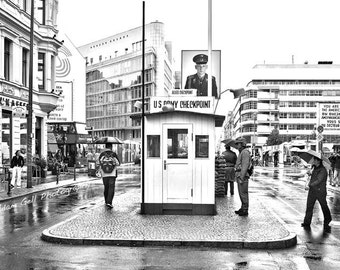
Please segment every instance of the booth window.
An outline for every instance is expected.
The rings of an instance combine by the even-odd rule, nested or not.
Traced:
[[[160,157],[160,135],[147,135],[147,157]]]
[[[188,157],[188,130],[186,129],[168,129],[167,148],[168,151],[167,156],[168,159],[187,159]]]
[[[196,149],[195,157],[198,158],[208,158],[209,156],[209,136],[207,135],[196,135],[195,141]]]

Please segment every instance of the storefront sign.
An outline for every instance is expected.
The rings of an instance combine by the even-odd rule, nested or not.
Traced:
[[[24,107],[19,106],[16,106],[12,107],[12,109],[13,117],[24,118],[26,117],[26,108]]]
[[[150,99],[150,113],[154,113],[171,109],[177,111],[187,111],[203,113],[208,114],[213,114],[214,108],[214,98],[210,97],[184,97],[154,97]]]
[[[340,105],[337,103],[321,103],[319,104],[320,108],[319,113],[319,117],[320,125],[324,127],[324,131],[331,131],[329,130],[336,131],[340,131]]]
[[[170,90],[170,95],[173,96],[197,96],[197,89],[174,89]]]
[[[13,107],[18,106],[23,107],[27,107],[27,103],[19,100],[17,100],[10,98],[0,96],[0,105],[4,106]]]

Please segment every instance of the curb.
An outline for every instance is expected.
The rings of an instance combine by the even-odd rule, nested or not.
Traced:
[[[0,203],[3,202],[9,201],[10,200],[19,198],[36,193],[49,190],[58,188],[66,186],[73,184],[77,184],[95,180],[98,180],[98,178],[89,178],[81,180],[77,181],[73,181],[72,183],[63,183],[63,181],[68,181],[72,179],[70,179],[64,180],[60,182],[54,186],[46,187],[39,189],[34,190],[32,189],[27,189],[27,192],[26,192],[22,194],[12,194],[12,196],[0,199]]]
[[[47,242],[55,243],[59,244],[78,245],[109,245],[114,246],[137,247],[160,246],[183,247],[202,247],[223,248],[246,249],[283,249],[292,247],[297,244],[297,238],[296,234],[290,233],[289,236],[279,240],[265,241],[261,242],[239,241],[201,241],[203,240],[195,241],[196,240],[189,241],[175,240],[171,241],[139,239],[131,239],[127,240],[121,239],[110,239],[102,238],[104,239],[92,238],[77,238],[57,237],[49,233],[49,229],[47,229],[42,232],[41,239]]]

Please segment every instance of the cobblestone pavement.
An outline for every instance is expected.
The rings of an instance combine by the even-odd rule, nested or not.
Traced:
[[[140,190],[133,190],[114,198],[114,208],[110,210],[106,208],[104,204],[88,210],[81,214],[45,230],[42,235],[42,239],[51,242],[84,245],[90,244],[105,245],[146,246],[154,245],[167,246],[205,246],[231,248],[269,249],[286,248],[296,245],[296,235],[288,231],[281,220],[264,207],[258,198],[251,198],[249,217],[242,217],[235,214],[234,210],[239,207],[239,196],[216,198],[217,215],[213,216],[160,215],[140,215]]]

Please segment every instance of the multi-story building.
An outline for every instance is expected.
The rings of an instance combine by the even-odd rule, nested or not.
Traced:
[[[18,0],[12,1],[4,0],[0,0],[0,108],[1,118],[0,133],[0,163],[4,164],[8,164],[11,157],[15,151],[20,149],[25,153],[27,142],[27,111],[29,92],[30,26],[30,19],[31,1],[25,0]],[[58,0],[35,1],[34,32],[33,71],[33,123],[32,127],[34,140],[32,140],[32,154],[47,155],[47,137],[46,122],[48,113],[56,107],[58,96],[50,92],[55,86],[55,60],[58,50],[62,43],[56,39],[58,32],[56,28],[56,19],[58,7]]]
[[[253,69],[253,79],[247,86],[245,94],[239,98],[233,112],[234,116],[234,127],[236,131],[236,136],[244,135],[249,143],[254,143],[258,146],[263,146],[274,129],[278,130],[281,138],[285,141],[300,139],[308,141],[315,133],[318,125],[324,125],[326,119],[322,119],[322,113],[320,108],[324,105],[334,104],[335,107],[340,101],[340,65],[335,65],[330,62],[320,62],[317,64],[307,64],[270,65],[266,64],[262,65],[256,65]],[[323,133],[323,142],[335,144],[340,142],[339,128],[327,128],[328,124],[325,124],[325,129]]]
[[[138,27],[88,44],[78,48],[82,55],[85,57],[87,66],[86,83],[86,110],[87,126],[94,128],[94,134],[97,136],[115,136],[123,140],[140,140],[140,118],[130,117],[136,114],[140,114],[140,110],[134,106],[135,102],[141,100],[142,86],[142,27]],[[160,22],[153,22],[145,26],[145,110],[149,112],[149,98],[152,96],[167,96],[169,90],[173,88],[172,53],[171,43],[164,40],[164,25]]]

